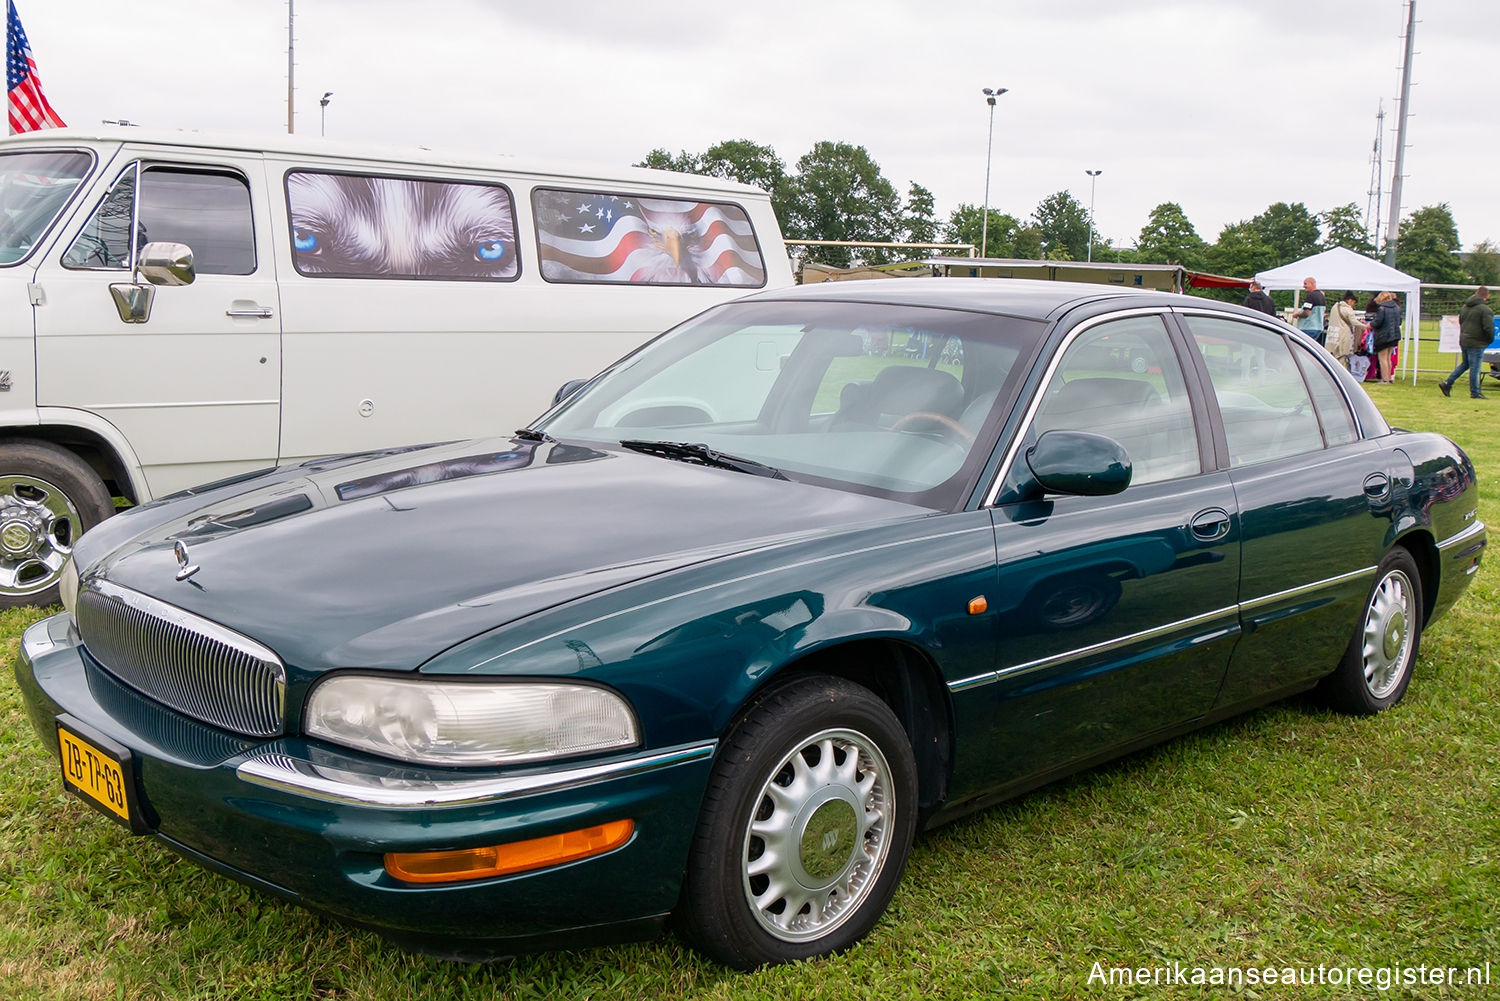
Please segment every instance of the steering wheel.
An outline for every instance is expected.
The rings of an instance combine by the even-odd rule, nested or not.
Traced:
[[[924,420],[940,425],[943,429],[951,432],[965,445],[971,444],[975,437],[971,432],[956,420],[944,414],[928,411],[914,411],[903,416],[893,423],[890,430],[895,431],[905,430],[909,424]]]

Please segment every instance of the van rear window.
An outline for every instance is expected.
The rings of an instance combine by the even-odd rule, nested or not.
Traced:
[[[539,188],[532,191],[541,275],[551,282],[718,286],[756,288],[766,284],[766,272],[754,230],[744,210],[735,204],[649,197],[596,191]]]
[[[520,273],[512,195],[503,185],[337,173],[292,171],[285,178],[290,218],[293,260],[299,273],[312,277],[379,278],[457,280],[513,280]]]

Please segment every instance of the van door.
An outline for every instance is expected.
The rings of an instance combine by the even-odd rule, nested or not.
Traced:
[[[37,406],[87,411],[113,424],[134,448],[151,496],[276,462],[278,448],[280,393],[280,320],[273,256],[265,245],[270,229],[262,162],[253,156],[198,157],[173,151],[171,160],[136,159],[119,171],[80,228],[66,235],[39,266],[35,280],[42,290],[36,312]],[[148,242],[186,243],[193,251],[196,280],[187,286],[155,288],[148,314],[141,323],[123,320],[109,286],[130,283],[136,253]]]

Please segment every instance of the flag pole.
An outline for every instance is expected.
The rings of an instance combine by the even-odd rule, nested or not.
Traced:
[[[287,103],[287,129],[288,135],[294,133],[294,37],[293,32],[294,10],[294,0],[287,0],[288,4],[288,80]]]

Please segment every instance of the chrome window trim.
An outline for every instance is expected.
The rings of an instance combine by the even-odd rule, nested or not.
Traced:
[[[1172,311],[1170,306],[1149,306],[1116,311],[1083,320],[1069,332],[1053,354],[1014,437],[1005,458],[998,468],[980,508],[994,507],[1000,490],[1040,408],[1045,392],[1072,343],[1082,334],[1098,325],[1116,320],[1141,316],[1166,317]],[[1164,333],[1171,333],[1164,323]]]
[[[572,789],[602,781],[633,777],[667,768],[712,758],[717,748],[717,740],[679,746],[633,758],[523,775],[410,782],[408,789],[376,786],[382,777],[371,772],[369,785],[331,776],[328,772],[356,773],[326,767],[282,753],[265,754],[243,761],[236,769],[238,779],[253,785],[314,800],[343,805],[404,810],[471,806]],[[392,768],[410,769],[393,763]]]
[[[999,681],[1005,678],[1021,675],[1169,634],[1238,612],[1239,606],[1226,606],[1194,616],[1131,634],[1104,641],[953,682],[948,685],[951,692],[966,691]],[[1196,646],[1237,632],[1240,627],[1237,617],[1234,623],[1199,635],[1191,640]]]

